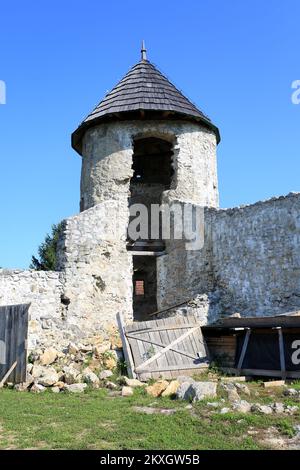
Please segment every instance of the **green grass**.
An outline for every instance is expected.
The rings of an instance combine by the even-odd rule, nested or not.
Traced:
[[[258,439],[247,434],[248,428],[265,429],[273,425],[285,435],[292,435],[293,423],[297,421],[296,417],[261,416],[254,414],[243,415],[230,412],[224,415],[212,412],[205,402],[194,404],[192,410],[186,408],[187,403],[166,398],[153,399],[140,390],[135,391],[134,396],[126,398],[109,396],[105,390],[89,390],[83,394],[55,394],[47,392],[38,395],[26,392],[17,392],[13,390],[3,389],[0,393],[0,449],[22,449],[26,448],[47,449],[206,449],[258,449],[262,447]],[[176,413],[168,416],[159,414],[148,415],[134,411],[133,406],[154,406],[178,409]]]

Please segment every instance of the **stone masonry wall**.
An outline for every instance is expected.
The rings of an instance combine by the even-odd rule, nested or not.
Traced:
[[[66,330],[65,326],[64,313],[61,302],[61,297],[63,290],[63,280],[59,272],[54,272],[8,270],[0,269],[0,305],[11,305],[23,303],[32,303],[29,312],[30,317],[29,322],[28,347],[30,350],[41,345],[52,345],[62,341],[63,330]]]
[[[116,324],[116,312],[122,312],[126,320],[132,319],[132,259],[126,248],[126,230],[128,222],[128,205],[117,201],[106,201],[91,208],[65,221],[64,232],[59,244],[58,269],[64,273],[64,302],[66,306],[66,315],[68,323],[79,338],[84,335],[96,333]]]
[[[216,138],[214,133],[197,124],[184,121],[125,121],[98,125],[86,131],[83,141],[83,152],[81,182],[81,210],[87,209],[106,200],[128,200],[130,180],[133,173],[132,166],[133,142],[134,138],[143,137],[158,137],[173,142],[173,159],[174,175],[168,195],[170,199],[188,200],[201,205],[218,207],[218,199],[216,153]]]
[[[157,258],[158,275],[158,304],[159,308],[193,298],[189,305],[181,307],[176,311],[181,315],[189,311],[196,313],[202,324],[214,321],[218,318],[238,312],[243,316],[270,315],[300,310],[300,193],[286,196],[234,209],[205,208],[205,231],[204,246],[198,250],[185,250],[185,240],[170,241],[167,245],[168,254]],[[128,217],[128,206],[118,201],[107,201],[66,220],[64,233],[59,245],[58,272],[14,271],[0,270],[0,305],[31,302],[29,328],[29,349],[53,345],[62,348],[72,341],[76,341],[99,334],[115,326],[115,316],[118,311],[122,311],[127,322],[132,320],[132,256],[126,249],[126,237],[124,231]]]
[[[292,193],[285,197],[274,198],[266,201],[243,207],[224,210],[212,211],[211,233],[212,237],[214,281],[216,287],[222,290],[226,295],[227,311],[238,312],[244,315],[269,315],[282,313],[290,311],[300,310],[300,193]]]
[[[203,322],[203,311],[207,322],[215,321],[217,317],[229,315],[237,312],[244,316],[258,316],[271,315],[300,310],[300,193],[292,193],[287,196],[272,199],[247,206],[230,209],[216,209],[206,208],[205,213],[205,242],[202,250],[192,251],[185,251],[183,242],[173,241],[168,248],[169,254],[158,259],[159,274],[158,295],[160,308],[191,298],[200,296]]]

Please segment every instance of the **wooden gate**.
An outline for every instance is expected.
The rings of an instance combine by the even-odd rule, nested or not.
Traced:
[[[27,353],[28,316],[28,311],[31,304],[21,304],[23,305],[4,306],[0,307],[0,382],[15,362],[17,363],[14,369],[6,379],[7,382],[20,383],[26,381]]]
[[[184,317],[176,318],[178,317],[142,322],[136,322],[125,326],[121,315],[118,313],[118,322],[121,335],[124,353],[129,375],[143,380],[154,379],[161,377],[170,379],[179,375],[191,375],[202,371],[209,365],[207,348],[202,334],[201,327],[194,316]]]

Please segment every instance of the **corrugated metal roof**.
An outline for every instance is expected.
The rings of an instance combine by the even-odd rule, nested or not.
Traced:
[[[216,132],[217,140],[220,140],[218,128],[213,124],[207,116],[201,111],[188,99],[151,63],[147,60],[143,59],[132,67],[124,77],[104,98],[86,118],[72,135],[72,146],[81,154],[81,142],[84,131],[93,125],[106,118],[123,119],[126,117],[121,113],[131,113],[139,111],[150,112],[169,112],[173,115],[200,121]]]

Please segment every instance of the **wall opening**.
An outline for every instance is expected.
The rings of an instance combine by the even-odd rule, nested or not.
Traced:
[[[173,144],[166,140],[155,137],[147,137],[134,140],[132,165],[133,173],[130,183],[130,193],[129,206],[136,204],[143,204],[148,210],[148,239],[128,240],[131,244],[155,251],[156,247],[160,248],[163,245],[162,240],[151,240],[151,204],[161,204],[163,191],[170,189],[174,171],[172,163],[173,151]]]
[[[133,317],[135,321],[141,321],[149,319],[149,314],[157,310],[157,284],[156,257],[152,256],[134,255],[133,258]]]

